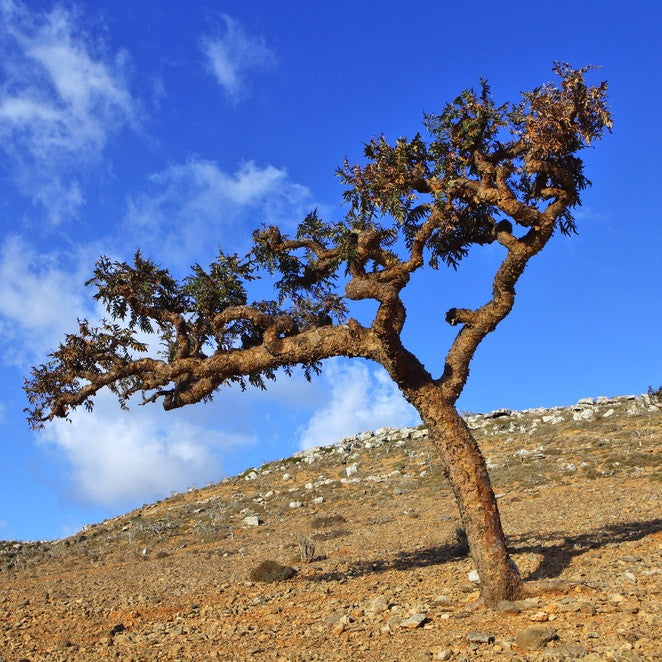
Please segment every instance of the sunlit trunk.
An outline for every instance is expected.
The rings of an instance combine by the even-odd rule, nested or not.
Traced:
[[[508,553],[497,504],[483,456],[467,425],[453,405],[440,402],[433,390],[425,397],[419,392],[415,398],[419,412],[428,428],[431,440],[440,454],[458,506],[462,523],[465,529],[471,554],[480,578],[481,595],[486,606],[495,606],[499,601],[518,599],[522,594],[522,580],[516,567]]]

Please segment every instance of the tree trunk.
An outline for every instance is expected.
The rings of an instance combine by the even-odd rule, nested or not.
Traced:
[[[497,504],[483,456],[467,425],[453,405],[440,402],[434,391],[421,398],[420,390],[415,398],[418,410],[429,430],[430,438],[440,455],[459,508],[461,520],[466,533],[471,555],[475,563],[480,579],[481,595],[486,606],[495,606],[499,601],[518,599],[523,594],[522,581],[517,568],[508,553]]]

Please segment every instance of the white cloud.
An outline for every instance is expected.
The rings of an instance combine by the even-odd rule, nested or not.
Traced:
[[[126,124],[136,122],[136,108],[126,83],[127,57],[123,51],[111,56],[85,36],[76,13],[57,7],[48,13],[33,12],[24,4],[10,0],[0,2],[0,19],[5,24],[0,32],[0,59],[4,83],[0,88],[0,135],[15,181],[21,192],[46,209],[52,222],[57,223],[64,217],[74,214],[84,201],[78,180],[84,168],[99,160],[110,135]]]
[[[46,352],[52,350],[63,339],[65,333],[74,329],[77,317],[84,317],[90,313],[92,306],[84,295],[82,285],[88,275],[89,264],[82,254],[73,255],[74,264],[64,265],[58,254],[39,254],[20,237],[10,236],[0,248],[0,327],[5,361],[22,366],[35,360],[43,360]]]
[[[370,429],[374,429],[384,426],[400,427],[414,425],[420,422],[414,408],[405,401],[396,386],[382,368],[372,368],[365,364],[353,362],[349,363],[337,359],[326,362],[323,378],[330,392],[329,403],[314,414],[300,436],[300,448],[306,448],[335,442],[342,438]]]
[[[139,246],[151,255],[155,253],[172,264],[187,267],[192,262],[213,256],[219,243],[227,250],[242,250],[247,246],[251,231],[263,222],[289,225],[302,219],[314,206],[308,189],[289,180],[286,170],[269,165],[261,167],[250,161],[244,163],[232,174],[225,173],[215,162],[198,158],[190,158],[186,163],[172,165],[150,177],[148,192],[129,199],[126,221],[131,237],[135,239]],[[201,256],[203,249],[213,254]]]
[[[201,426],[192,421],[193,412],[165,412],[155,407],[132,407],[130,412],[120,411],[112,394],[102,393],[97,398],[93,414],[80,410],[73,412],[70,423],[59,419],[50,424],[40,436],[44,442],[53,444],[64,452],[71,466],[70,486],[74,496],[83,502],[115,507],[124,506],[163,497],[173,490],[182,490],[197,484],[202,485],[220,479],[222,471],[218,457],[219,451],[238,444],[254,443],[252,438],[239,435],[232,435]]]
[[[225,34],[217,38],[204,37],[201,43],[201,47],[207,59],[207,64],[219,84],[224,90],[234,104],[247,96],[246,74],[249,69],[269,68],[275,64],[275,56],[272,50],[268,48],[264,39],[258,36],[248,35],[237,21],[228,15],[222,15],[225,25]]]

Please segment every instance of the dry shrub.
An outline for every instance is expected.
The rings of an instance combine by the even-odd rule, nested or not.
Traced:
[[[257,582],[272,582],[288,580],[296,574],[296,570],[290,566],[286,566],[272,560],[265,560],[251,570],[249,574],[249,580]]]

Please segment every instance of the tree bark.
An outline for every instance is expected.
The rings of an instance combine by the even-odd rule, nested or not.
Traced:
[[[503,600],[515,600],[523,595],[522,580],[515,564],[509,556],[496,500],[484,458],[466,423],[459,414],[453,404],[445,403],[440,399],[436,387],[418,389],[415,397],[411,398],[428,428],[431,440],[440,455],[458,506],[462,523],[466,533],[470,551],[480,578],[481,595],[486,606],[493,606]]]

